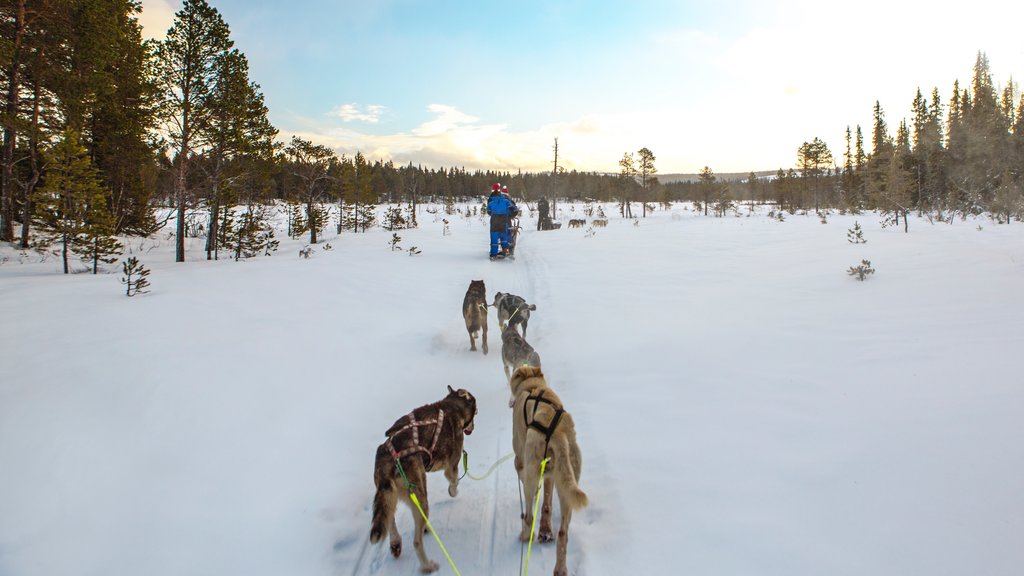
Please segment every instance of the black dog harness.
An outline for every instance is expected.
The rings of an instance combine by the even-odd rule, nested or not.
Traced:
[[[409,423],[389,435],[386,442],[390,451],[396,460],[418,452],[423,452],[426,456],[428,470],[432,461],[432,454],[440,438],[444,419],[444,411],[439,409],[436,418],[417,421],[413,412],[408,415]],[[428,447],[420,443],[419,427],[435,425],[433,438]],[[394,440],[398,436],[411,428],[412,434],[412,442],[401,450],[396,450],[394,446]]]
[[[531,393],[524,402],[523,407],[524,422],[527,427],[538,431],[545,435],[545,448],[544,457],[547,458],[548,445],[553,434],[564,412],[563,408],[549,399],[544,397],[544,390],[542,389],[535,393]],[[541,404],[546,404],[552,407],[554,414],[549,424],[546,426],[540,423],[536,419],[536,413]],[[533,402],[532,410],[528,408],[529,402]]]

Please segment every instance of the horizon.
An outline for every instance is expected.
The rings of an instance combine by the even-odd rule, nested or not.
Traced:
[[[798,146],[817,137],[825,141],[838,163],[845,148],[845,128],[861,126],[870,147],[871,109],[879,101],[891,131],[908,115],[917,88],[928,96],[935,87],[946,105],[955,80],[967,86],[978,51],[987,54],[996,86],[1006,86],[1024,66],[1024,47],[1015,41],[1014,24],[1024,18],[1024,8],[984,0],[966,14],[952,2],[940,2],[919,15],[916,3],[871,1],[855,10],[798,0],[767,6],[736,0],[714,10],[696,3],[644,2],[625,9],[615,3],[529,2],[512,7],[450,2],[441,7],[421,2],[336,3],[308,0],[282,5],[269,1],[211,0],[231,30],[231,38],[249,60],[251,80],[260,86],[281,141],[296,135],[350,156],[360,151],[368,159],[435,168],[461,167],[471,171],[544,172],[552,170],[554,138],[559,138],[559,165],[570,171],[617,173],[621,157],[645,147],[653,151],[660,174],[694,174],[707,165],[717,174],[774,171],[795,166]],[[180,0],[142,0],[144,36],[161,39],[181,6]],[[877,14],[885,14],[891,31],[883,42],[867,42]]]

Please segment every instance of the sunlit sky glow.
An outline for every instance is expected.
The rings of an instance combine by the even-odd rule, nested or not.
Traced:
[[[560,166],[583,171],[616,172],[622,155],[646,147],[655,153],[658,173],[698,172],[705,165],[720,173],[793,167],[799,145],[819,136],[841,162],[847,126],[861,125],[870,146],[871,110],[878,99],[892,131],[907,116],[918,86],[928,96],[936,86],[947,104],[955,79],[967,85],[978,50],[988,54],[995,82],[1001,87],[1024,74],[1024,42],[1020,35],[1024,3],[983,0],[968,3],[865,0],[856,3],[801,0],[770,2],[724,0],[719,2],[539,0],[488,2],[397,0],[207,0],[224,16],[236,46],[249,58],[251,79],[262,87],[272,120],[284,141],[295,135],[335,148],[337,153],[432,167],[536,171],[551,170],[554,139],[558,137]],[[142,24],[148,37],[161,38],[181,6],[180,0],[143,0]]]

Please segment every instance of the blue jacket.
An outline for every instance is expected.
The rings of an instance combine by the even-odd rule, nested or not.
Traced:
[[[513,201],[507,197],[499,194],[489,197],[487,205],[488,214],[495,216],[505,216],[503,215],[512,216],[518,213],[518,209]]]
[[[506,231],[512,217],[515,217],[519,212],[518,208],[515,204],[509,197],[499,194],[494,194],[488,198],[487,209],[488,214],[491,215],[491,223],[490,230],[493,232],[502,232]]]

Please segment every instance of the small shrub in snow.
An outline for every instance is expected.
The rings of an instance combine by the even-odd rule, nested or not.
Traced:
[[[392,251],[396,251],[402,248],[398,245],[401,241],[401,237],[397,233],[393,233],[392,237],[389,243]]]
[[[858,221],[855,221],[855,225],[852,229],[848,229],[848,242],[856,244],[863,243],[867,243],[863,236],[863,232],[861,227]]]
[[[410,256],[414,256],[420,254],[422,251],[417,248],[419,247],[413,246],[408,249],[408,253]]]
[[[450,226],[450,222],[446,219],[442,219],[443,225],[443,236],[446,236],[451,234]]]
[[[299,253],[300,257],[307,259],[312,255],[312,248],[311,246],[307,246],[302,249],[300,249]]]
[[[126,285],[126,295],[130,297],[142,293],[148,292],[145,288],[149,287],[148,275],[151,273],[133,256],[123,262],[123,271],[125,275],[121,280],[122,284]]]
[[[864,281],[867,276],[875,273],[875,269],[871,267],[871,264],[869,260],[862,260],[860,265],[850,267],[848,271],[848,275],[855,276],[860,281]]]

